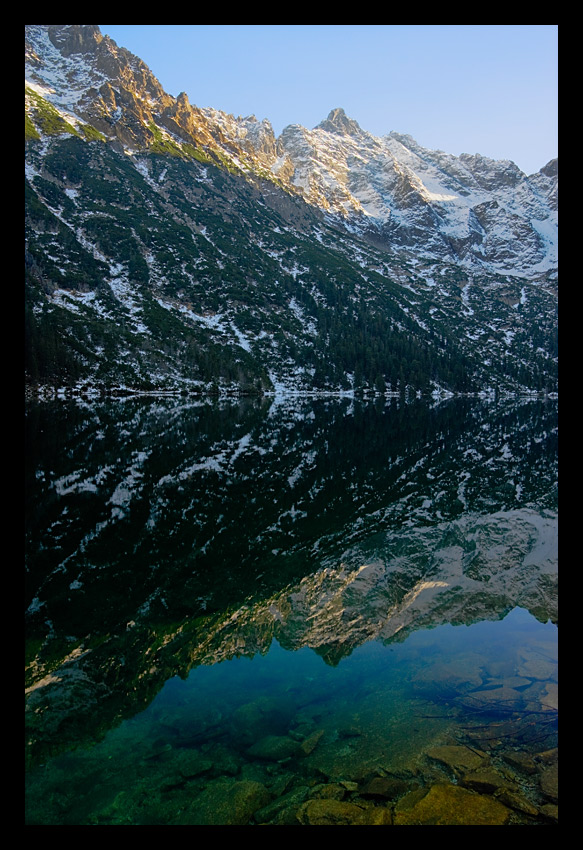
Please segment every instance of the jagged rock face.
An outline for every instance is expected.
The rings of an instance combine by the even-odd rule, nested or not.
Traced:
[[[92,25],[52,25],[48,27],[48,34],[51,41],[57,49],[61,52],[63,56],[67,57],[75,53],[93,53],[96,49],[103,39],[99,27]]]
[[[28,26],[30,73],[42,76],[42,67],[55,62],[47,50],[46,41],[65,63],[67,87],[85,84],[78,101],[78,114],[108,136],[115,136],[125,147],[150,147],[156,140],[150,125],[160,126],[183,142],[215,149],[249,170],[268,169],[292,192],[364,234],[374,231],[376,244],[418,249],[436,257],[464,263],[469,268],[532,275],[557,268],[556,228],[557,161],[547,164],[538,174],[527,177],[511,161],[494,161],[478,154],[454,156],[425,149],[409,136],[393,132],[382,138],[374,138],[337,107],[312,131],[294,124],[285,128],[277,141],[268,120],[260,122],[253,116],[243,118],[191,106],[183,93],[176,99],[167,95],[144,63],[103,35],[95,25]],[[484,219],[483,210],[496,208],[495,218]]]
[[[320,123],[317,128],[330,132],[337,133],[340,135],[357,136],[362,132],[360,127],[357,122],[352,119],[348,118],[342,108],[336,108],[330,112],[326,120]]]
[[[472,268],[486,267],[499,270],[547,270],[556,267],[556,169],[551,164],[529,179],[512,162],[491,160],[483,156],[462,154],[458,157],[424,149],[409,136],[393,133],[379,140],[365,132],[340,109],[335,109],[312,132],[295,124],[285,128],[278,140],[278,154],[287,163],[287,178],[307,199],[362,230],[375,229],[389,245],[405,248],[423,246],[423,251],[438,257],[462,262]],[[496,209],[495,215],[484,219],[484,211]]]
[[[531,176],[529,180],[533,187],[546,199],[550,209],[555,212],[558,210],[558,159],[553,159],[536,174]]]
[[[265,385],[343,389],[363,385],[385,387],[489,388],[493,374],[498,387],[555,388],[556,238],[557,162],[528,178],[512,163],[426,150],[408,136],[392,133],[380,139],[364,131],[338,107],[312,131],[292,123],[276,138],[270,122],[194,106],[184,92],[175,98],[167,94],[144,63],[90,25],[29,25],[26,30],[26,89],[27,260],[32,288],[42,287],[34,316],[65,310],[71,336],[91,334],[92,345],[74,349],[75,372],[100,374],[101,330],[84,316],[75,332],[81,295],[94,293],[82,306],[94,320],[106,314],[111,321],[107,336],[116,349],[120,343],[119,322],[127,331],[125,355],[106,359],[111,364],[133,363],[132,386],[194,381],[198,387],[220,370]],[[171,353],[162,328],[172,314],[178,342]],[[164,367],[163,374],[142,355],[154,347]],[[39,328],[34,337],[42,342],[48,330]]]
[[[405,231],[419,223],[426,224],[417,212],[426,204],[434,214],[434,227],[427,226],[427,234],[433,251],[443,257],[456,258],[471,268],[484,267],[500,270],[548,270],[556,267],[556,206],[550,200],[552,189],[547,184],[541,192],[540,179],[527,177],[511,162],[499,162],[477,155],[455,157],[442,152],[423,149],[409,137],[393,133],[383,140],[399,165],[404,176],[400,194],[401,228]],[[496,215],[487,220],[481,220],[485,209],[496,209]]]
[[[254,163],[272,161],[275,155],[275,138],[269,121],[258,122],[254,116],[236,119],[212,109],[201,109],[190,104],[184,91],[176,98],[167,94],[145,63],[125,49],[119,47],[108,37],[101,34],[97,26],[60,25],[27,27],[26,54],[30,79],[43,87],[50,78],[52,102],[70,109],[71,101],[75,101],[75,113],[110,138],[114,138],[130,149],[150,148],[158,139],[153,127],[158,127],[185,143],[217,150],[231,158],[235,156]],[[60,72],[55,79],[53,72],[56,67]]]
[[[117,138],[123,145],[146,145],[153,136],[148,127],[158,109],[167,107],[171,100],[144,63],[125,49],[120,49],[110,38],[102,36],[97,26],[63,25],[41,26],[27,26],[27,53],[36,57],[29,77],[43,88],[48,84],[54,100],[109,137]],[[152,102],[156,102],[156,110],[152,108]]]
[[[505,187],[515,188],[521,181],[522,173],[512,161],[494,161],[477,154],[473,155],[461,154],[459,160],[467,169],[474,179],[477,186],[490,191]]]

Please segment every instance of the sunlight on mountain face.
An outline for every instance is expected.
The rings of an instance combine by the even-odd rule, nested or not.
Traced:
[[[547,825],[558,823],[558,482],[557,160],[527,177],[511,161],[425,149],[407,134],[375,137],[337,106],[313,130],[290,124],[276,138],[270,121],[231,115],[169,95],[142,61],[89,25],[27,25],[25,46],[26,638],[26,824],[45,825]]]
[[[27,329],[27,376],[31,383],[95,391],[95,387],[195,391],[358,391],[430,393],[555,392],[557,385],[557,162],[526,178],[512,162],[424,149],[409,136],[393,132],[378,139],[336,107],[314,130],[291,124],[276,139],[270,123],[192,105],[183,93],[177,99],[165,93],[151,70],[90,25],[30,25],[26,27]],[[460,290],[465,293],[463,314],[458,309]]]

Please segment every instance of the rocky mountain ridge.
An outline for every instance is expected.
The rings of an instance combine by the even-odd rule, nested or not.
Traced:
[[[256,388],[351,389],[362,384],[387,390],[443,388],[454,392],[503,385],[508,389],[555,390],[556,272],[556,161],[528,178],[512,163],[424,150],[409,137],[395,133],[379,139],[364,131],[338,107],[313,131],[291,124],[276,138],[270,123],[191,105],[186,94],[170,97],[144,63],[90,25],[29,25],[26,29],[26,114],[28,215],[27,272],[31,294],[32,380],[48,380],[38,362],[60,361],[49,369],[51,383],[118,383],[140,388],[245,384]],[[40,327],[50,317],[72,341],[59,355],[37,350]],[[103,336],[115,336],[116,359],[133,363],[127,374],[114,376],[94,350],[104,349]],[[173,337],[175,352],[163,351],[151,336]],[[105,314],[118,326],[101,327],[98,344],[92,321],[103,323]],[[212,348],[228,366],[204,365]],[[398,363],[418,362],[413,374],[399,374]],[[184,333],[194,362],[185,371]],[[355,351],[343,350],[340,338],[355,338]],[[119,328],[129,328],[126,343],[120,348]],[[161,329],[160,308],[173,326]],[[143,333],[155,354],[145,357]],[[456,326],[461,308],[464,319],[461,337]]]
[[[530,276],[557,268],[557,160],[550,162],[535,175],[525,176],[512,161],[494,161],[478,154],[455,156],[422,148],[409,136],[394,132],[380,139],[364,131],[338,107],[313,130],[290,124],[277,139],[268,120],[259,122],[254,116],[235,118],[219,111],[192,106],[184,92],[174,98],[167,94],[143,62],[102,34],[96,26],[49,26],[32,28],[35,47],[29,46],[33,79],[55,62],[54,51],[69,66],[52,93],[56,104],[62,104],[64,91],[70,107],[85,121],[126,148],[149,148],[156,140],[155,125],[182,143],[209,149],[245,170],[265,169],[277,176],[288,190],[298,192],[311,203],[356,226],[361,233],[375,232],[390,244],[408,248],[425,236],[425,251],[445,259],[454,259],[473,267],[483,267]],[[70,99],[77,85],[77,98]]]

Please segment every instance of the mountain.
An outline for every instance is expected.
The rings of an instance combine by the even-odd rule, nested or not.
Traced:
[[[361,391],[434,393],[555,392],[557,385],[557,161],[526,177],[512,162],[426,150],[405,134],[373,137],[337,107],[313,130],[290,124],[277,139],[269,122],[190,105],[187,95],[169,96],[145,64],[91,25],[28,25],[25,40],[26,384],[86,392],[168,391],[197,392]]]

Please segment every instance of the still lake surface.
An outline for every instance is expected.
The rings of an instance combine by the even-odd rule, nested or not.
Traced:
[[[134,399],[32,403],[27,406],[26,535],[26,824],[115,825],[481,823],[540,824],[557,822],[558,438],[556,401],[455,399],[429,404],[419,400],[326,398],[207,400]]]

